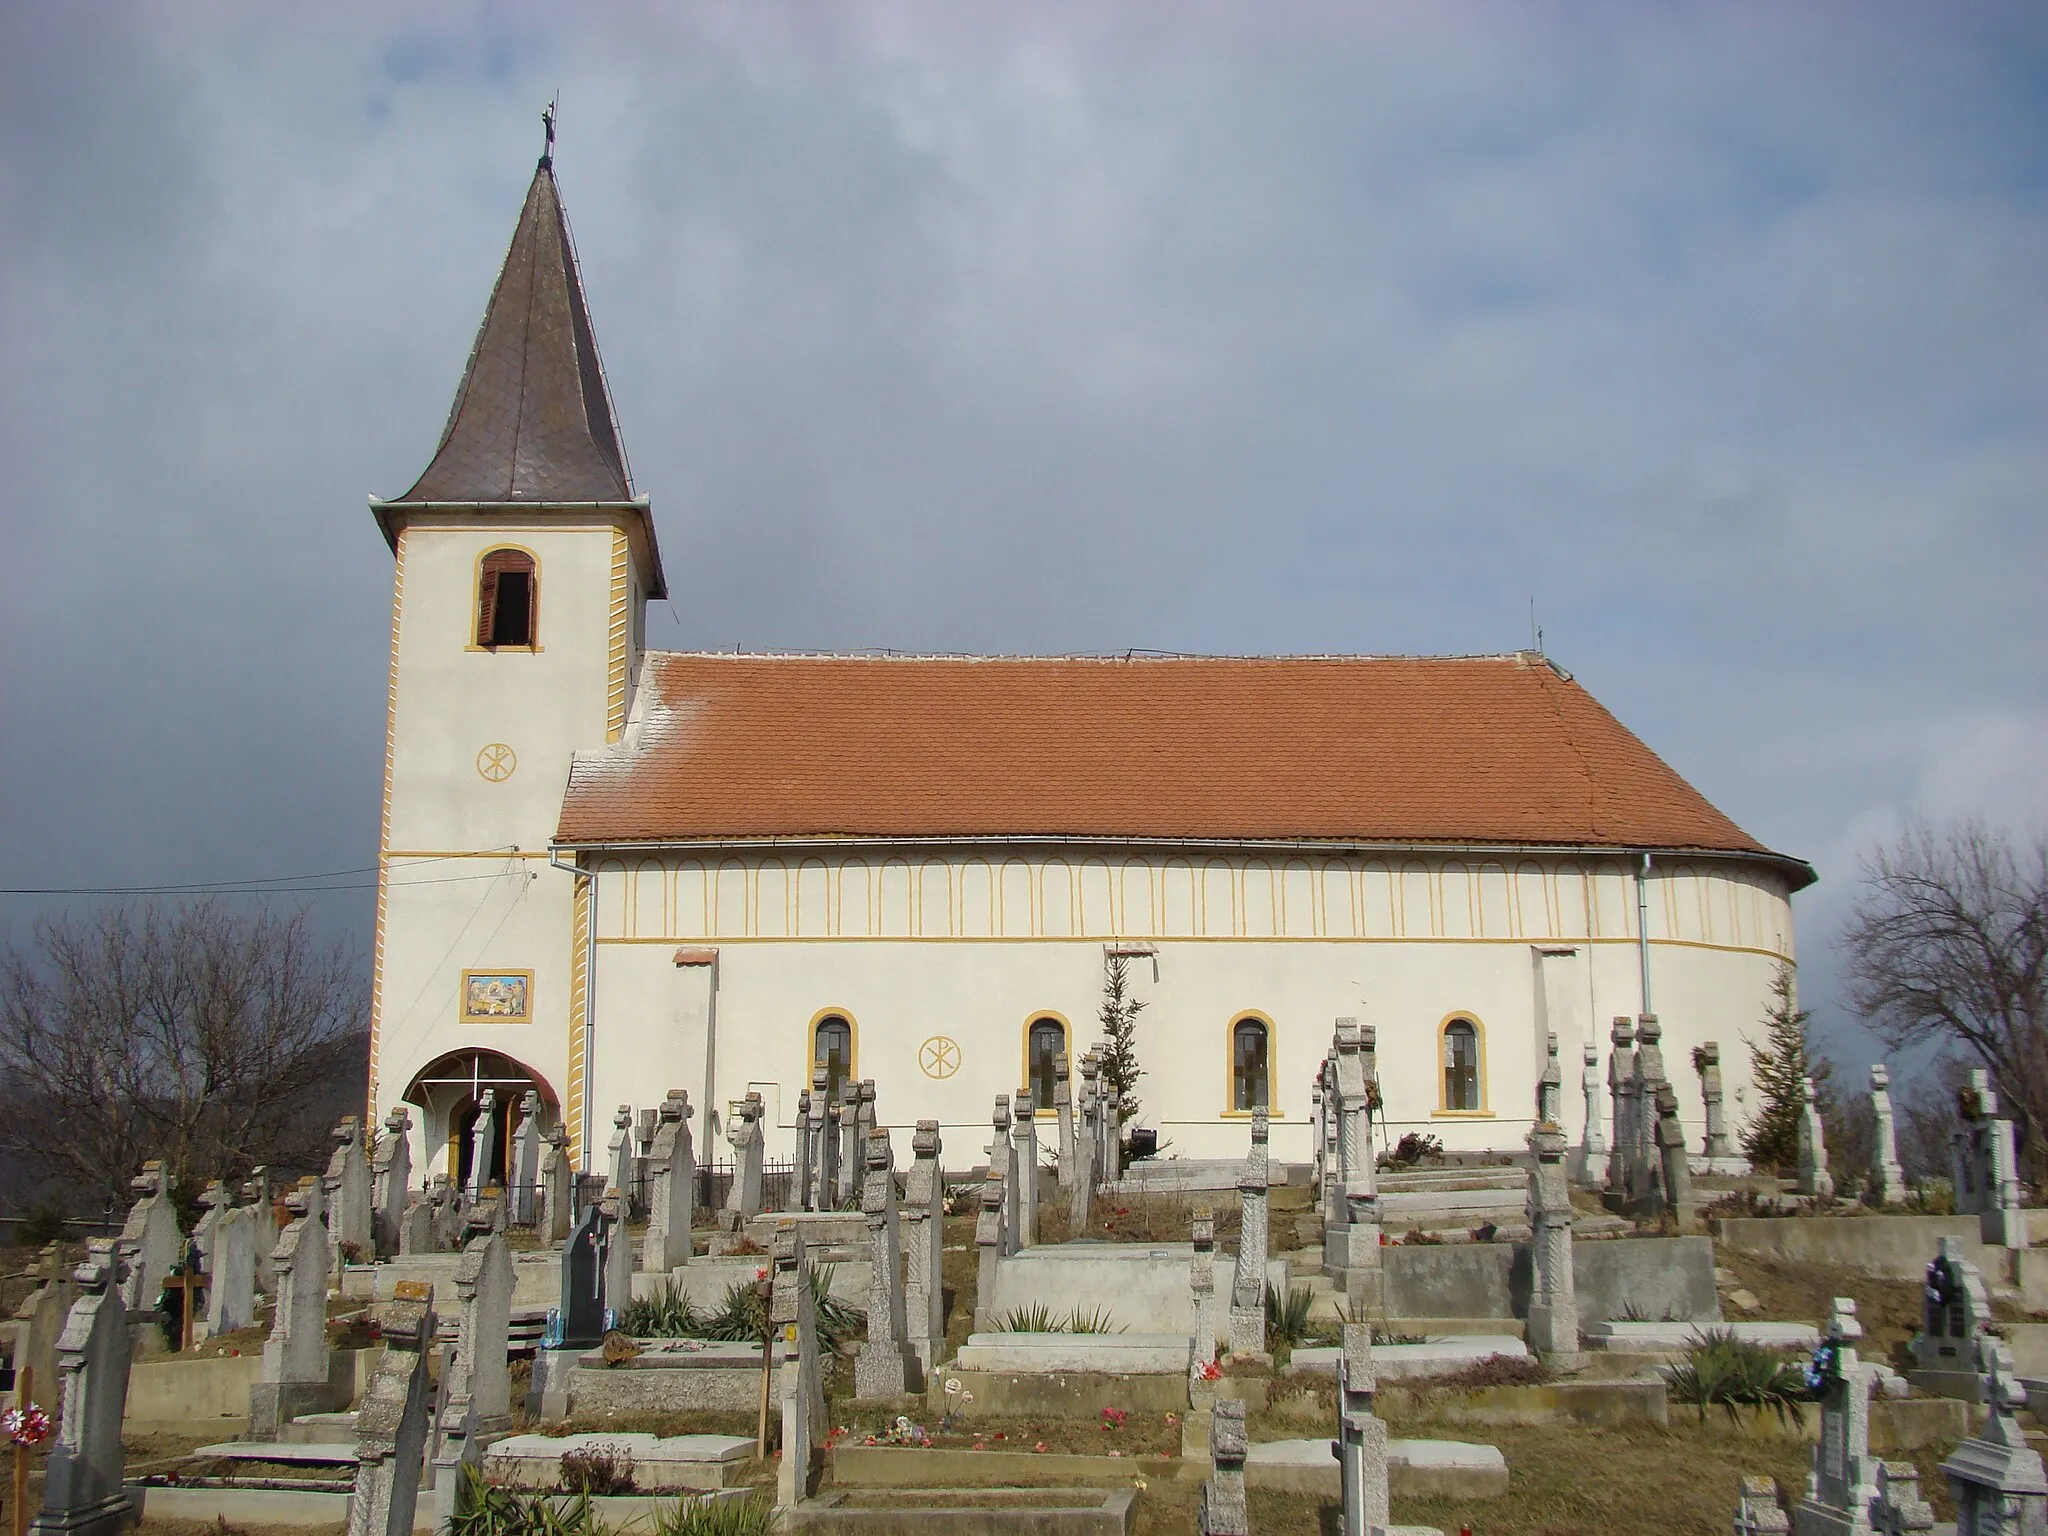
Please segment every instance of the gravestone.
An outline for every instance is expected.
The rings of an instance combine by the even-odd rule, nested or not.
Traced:
[[[1562,1077],[1557,1033],[1552,1031],[1546,1034],[1544,1064],[1537,1081],[1536,1102],[1536,1119],[1539,1124],[1562,1124]]]
[[[398,1251],[401,1257],[436,1252],[435,1209],[431,1194],[423,1191],[413,1196],[401,1218]]]
[[[384,1133],[379,1139],[372,1165],[373,1237],[378,1257],[390,1257],[401,1252],[401,1226],[410,1194],[410,1117],[405,1105],[396,1106],[384,1120]]]
[[[1539,1125],[1528,1137],[1533,1160],[1528,1182],[1526,1209],[1531,1232],[1530,1244],[1532,1284],[1526,1324],[1528,1346],[1547,1363],[1566,1371],[1582,1365],[1572,1253],[1572,1210],[1569,1185],[1564,1168],[1567,1141],[1556,1125]]]
[[[815,1158],[813,1147],[812,1114],[812,1096],[807,1088],[798,1093],[795,1121],[796,1143],[790,1209],[800,1211],[813,1209],[812,1183]]]
[[[913,1135],[913,1164],[906,1181],[904,1215],[906,1220],[904,1301],[909,1340],[922,1372],[928,1373],[937,1363],[944,1347],[944,1330],[942,1272],[944,1197],[943,1175],[939,1161],[941,1146],[938,1120],[920,1120]]]
[[[1869,1190],[1870,1202],[1880,1206],[1904,1203],[1908,1196],[1903,1170],[1898,1160],[1893,1106],[1889,1092],[1889,1071],[1883,1063],[1876,1063],[1870,1067],[1871,1097],[1875,1131],[1871,1182]]]
[[[185,1241],[170,1190],[170,1175],[164,1162],[151,1159],[129,1186],[137,1194],[117,1243],[125,1268],[121,1284],[124,1309],[129,1314],[158,1314],[164,1282],[184,1259]],[[169,1346],[159,1322],[130,1316],[130,1322],[139,1328],[138,1353],[146,1354],[163,1353]]]
[[[523,1227],[533,1226],[537,1223],[539,1172],[541,1148],[540,1099],[537,1091],[529,1090],[522,1098],[519,1108],[519,1120],[514,1133],[511,1170],[508,1191],[508,1221]]]
[[[1802,1103],[1797,1125],[1798,1193],[1824,1201],[1832,1198],[1835,1189],[1829,1171],[1823,1128],[1816,1099],[1813,1081],[1810,1077],[1802,1079]]]
[[[632,1299],[633,1243],[627,1231],[629,1204],[626,1195],[610,1189],[595,1207],[602,1218],[600,1243],[603,1328],[616,1327],[617,1316]]]
[[[1870,1530],[1868,1512],[1876,1492],[1875,1467],[1868,1448],[1870,1395],[1877,1375],[1876,1367],[1860,1363],[1854,1345],[1862,1336],[1854,1299],[1838,1297],[1834,1301],[1821,1358],[1824,1363],[1819,1394],[1821,1423],[1804,1494],[1793,1510],[1792,1527],[1797,1536],[1841,1536]]]
[[[322,1184],[333,1247],[332,1258],[337,1272],[346,1262],[369,1263],[375,1256],[372,1175],[362,1142],[359,1119],[354,1116],[344,1116],[331,1134],[335,1145]]]
[[[844,1209],[858,1201],[862,1181],[861,1100],[863,1085],[859,1080],[848,1078],[840,1083],[839,1090],[836,1155],[837,1161],[833,1208]]]
[[[1783,1536],[1791,1530],[1790,1520],[1778,1502],[1775,1480],[1769,1477],[1745,1476],[1742,1480],[1740,1496],[1733,1528],[1736,1536]]]
[[[433,1458],[437,1527],[444,1529],[455,1515],[464,1468],[480,1466],[485,1445],[511,1428],[510,1374],[507,1359],[514,1264],[502,1232],[474,1238],[465,1247],[454,1278],[461,1314],[457,1346],[445,1354],[441,1385],[443,1433]]]
[[[1091,1058],[1084,1056],[1081,1064],[1083,1077],[1072,1135],[1072,1156],[1063,1161],[1061,1179],[1068,1199],[1069,1239],[1084,1237],[1091,1222],[1095,1169],[1093,1158],[1095,1102],[1094,1068]]]
[[[1021,1245],[1019,1235],[1021,1220],[1019,1193],[1020,1177],[1017,1162],[1017,1151],[1011,1132],[1011,1110],[1008,1095],[998,1095],[995,1101],[991,1142],[988,1151],[991,1176],[1000,1168],[1005,1199],[1003,1218],[1004,1241],[1003,1254],[1007,1257],[1017,1252]]]
[[[399,1282],[399,1296],[384,1309],[383,1332],[385,1346],[356,1415],[356,1475],[347,1505],[346,1536],[412,1536],[427,1435],[430,1394],[427,1365],[437,1323],[431,1303],[432,1286],[425,1282]]]
[[[1657,1092],[1668,1083],[1661,1052],[1661,1026],[1655,1014],[1644,1013],[1637,1016],[1635,1031],[1634,1077],[1631,1095],[1631,1177],[1627,1191],[1634,1208],[1654,1214],[1661,1209],[1665,1198],[1663,1171],[1657,1135]]]
[[[1214,1262],[1214,1222],[1212,1210],[1206,1204],[1194,1208],[1191,1223],[1192,1257],[1190,1270],[1193,1322],[1192,1364],[1196,1373],[1216,1359],[1217,1340]]]
[[[124,1485],[125,1463],[122,1430],[131,1361],[131,1330],[121,1294],[118,1244],[95,1238],[87,1243],[87,1257],[73,1275],[80,1292],[71,1307],[57,1345],[58,1397],[62,1403],[57,1438],[47,1464],[43,1503],[31,1529],[46,1536],[115,1536],[135,1518]]]
[[[436,1174],[429,1187],[432,1220],[431,1224],[432,1240],[431,1251],[442,1252],[451,1251],[459,1246],[464,1217],[464,1199],[446,1174]]]
[[[210,1337],[252,1326],[255,1320],[255,1290],[258,1219],[252,1208],[218,1210],[211,1234],[210,1272],[207,1293],[207,1326]]]
[[[258,1289],[267,1294],[275,1295],[276,1283],[271,1256],[275,1249],[279,1231],[277,1210],[278,1200],[267,1166],[256,1165],[242,1187],[242,1195],[256,1216],[255,1241],[257,1257],[256,1278]]]
[[[1910,1461],[1880,1461],[1877,1473],[1877,1491],[1872,1510],[1872,1527],[1879,1536],[1906,1536],[1910,1533],[1931,1532],[1934,1528],[1933,1509],[1921,1496],[1918,1466]]]
[[[1602,1127],[1602,1100],[1599,1070],[1599,1050],[1595,1040],[1583,1041],[1582,1094],[1584,1102],[1585,1128],[1575,1170],[1576,1181],[1587,1188],[1604,1188],[1607,1182],[1607,1146]]]
[[[1325,1221],[1324,1272],[1343,1284],[1347,1301],[1354,1309],[1377,1309],[1380,1300],[1381,1248],[1381,1210],[1371,1129],[1372,1096],[1376,1088],[1376,1030],[1348,1018],[1337,1019],[1332,1050],[1334,1061],[1328,1110],[1334,1120],[1338,1222],[1333,1226]]]
[[[1053,1106],[1057,1123],[1059,1176],[1063,1193],[1072,1182],[1076,1153],[1070,1065],[1066,1052],[1062,1051],[1053,1058]]]
[[[559,1347],[586,1350],[602,1339],[604,1304],[604,1246],[607,1218],[596,1203],[585,1209],[563,1251],[560,1296],[558,1305]]]
[[[1734,1159],[1736,1154],[1726,1130],[1724,1112],[1724,1090],[1718,1042],[1710,1040],[1692,1050],[1692,1061],[1700,1081],[1704,1113],[1703,1153],[1710,1166],[1717,1161]]]
[[[1989,1418],[1977,1434],[1961,1442],[1941,1467],[1957,1510],[1957,1536],[2039,1536],[2048,1531],[2048,1472],[2039,1453],[2030,1447],[2012,1415],[2025,1399],[2013,1378],[2011,1358],[2002,1341],[1994,1341],[1986,1397]]]
[[[1965,1125],[1955,1134],[1957,1213],[1979,1215],[1981,1241],[1997,1246],[2018,1247],[2026,1245],[2026,1228],[2018,1179],[2012,1121],[1997,1116],[1998,1101],[1986,1069],[1974,1068],[1958,1096],[1958,1112]]]
[[[303,1412],[324,1411],[329,1405],[329,1350],[326,1333],[330,1243],[324,1215],[303,1213],[283,1232],[273,1253],[273,1266],[279,1280],[275,1314],[256,1382],[250,1387],[251,1438],[276,1439],[283,1425]],[[308,1204],[302,1194],[287,1197],[296,1211]]]
[[[199,1203],[203,1211],[193,1228],[188,1246],[188,1273],[192,1272],[190,1259],[196,1256],[196,1271],[206,1277],[206,1290],[210,1299],[214,1288],[214,1257],[220,1225],[233,1204],[233,1199],[224,1181],[213,1180],[199,1194]],[[195,1328],[194,1339],[202,1338],[205,1333]],[[188,1301],[191,1293],[188,1287],[182,1294]]]
[[[1655,1139],[1661,1163],[1660,1193],[1666,1209],[1682,1229],[1690,1226],[1694,1220],[1695,1210],[1690,1180],[1690,1169],[1684,1133],[1679,1115],[1679,1104],[1675,1091],[1667,1081],[1657,1087],[1653,1103],[1657,1113]]]
[[[608,1141],[608,1189],[615,1189],[631,1200],[634,1193],[633,1111],[631,1106],[622,1104],[615,1111],[612,1133]]]
[[[489,1182],[492,1154],[497,1144],[498,1102],[496,1088],[484,1088],[471,1134],[471,1159],[469,1175],[463,1193],[469,1201],[480,1198]]]
[[[1632,1018],[1616,1015],[1612,1020],[1607,1075],[1612,1111],[1613,1138],[1608,1157],[1606,1184],[1611,1192],[1625,1196],[1629,1179],[1630,1109],[1634,1071],[1634,1028]]]
[[[694,1213],[695,1161],[690,1120],[694,1112],[685,1089],[671,1089],[660,1104],[657,1129],[647,1161],[649,1217],[643,1244],[641,1268],[663,1275],[688,1261],[692,1254],[691,1230]]]
[[[805,1208],[814,1211],[830,1211],[836,1206],[835,1188],[837,1179],[837,1123],[838,1107],[833,1101],[827,1068],[814,1066],[810,1108],[811,1159],[809,1185],[810,1204]]]
[[[802,1234],[791,1224],[783,1224],[774,1237],[771,1313],[779,1371],[778,1394],[781,1416],[781,1446],[776,1501],[778,1507],[791,1507],[810,1493],[815,1462],[827,1431],[814,1306]]]
[[[758,1092],[749,1092],[727,1127],[727,1138],[734,1151],[734,1172],[724,1207],[731,1229],[738,1230],[749,1217],[759,1214],[762,1205],[764,1138],[761,1122],[765,1104]]]
[[[1213,1468],[1201,1491],[1198,1502],[1197,1529],[1204,1536],[1249,1536],[1250,1522],[1244,1470],[1249,1448],[1245,1420],[1245,1404],[1241,1399],[1227,1398],[1216,1400],[1212,1412],[1210,1430],[1210,1456]]]
[[[1341,1181],[1338,1170],[1340,1153],[1337,1127],[1335,1077],[1336,1055],[1334,1043],[1318,1066],[1312,1086],[1311,1103],[1312,1142],[1311,1185],[1317,1192],[1317,1204],[1327,1232],[1341,1222]]]
[[[636,1111],[634,1122],[633,1169],[633,1191],[643,1191],[649,1186],[648,1165],[653,1153],[653,1144],[660,1127],[659,1108],[642,1108]],[[639,1205],[641,1197],[636,1192],[635,1205]]]
[[[1338,1361],[1338,1399],[1339,1431],[1336,1449],[1339,1464],[1341,1529],[1345,1536],[1367,1536],[1389,1524],[1388,1433],[1386,1424],[1375,1416],[1376,1374],[1372,1354],[1370,1325],[1349,1322],[1343,1326],[1342,1351]]]
[[[1122,1117],[1119,1092],[1115,1087],[1106,1085],[1102,1094],[1103,1106],[1099,1121],[1102,1133],[1097,1166],[1102,1170],[1101,1177],[1105,1183],[1119,1182],[1123,1174],[1123,1145],[1121,1135]]]
[[[1228,1324],[1229,1347],[1232,1354],[1262,1356],[1265,1351],[1265,1305],[1267,1249],[1268,1123],[1265,1110],[1255,1110],[1252,1115],[1251,1148],[1238,1183],[1241,1210],[1240,1231]]]
[[[34,1387],[51,1408],[61,1407],[62,1384],[58,1372],[58,1342],[78,1292],[74,1266],[65,1263],[58,1243],[44,1248],[27,1272],[40,1282],[15,1310],[11,1323],[11,1363],[18,1376],[23,1367],[31,1370]]]
[[[978,1258],[975,1331],[994,1331],[996,1326],[993,1306],[999,1265],[1008,1250],[1004,1227],[1007,1205],[1003,1170],[1000,1161],[994,1161],[983,1184],[975,1236]]]
[[[1038,1191],[1038,1149],[1036,1116],[1032,1094],[1027,1088],[1013,1096],[1012,1157],[1019,1183],[1016,1199],[1018,1222],[1015,1244],[1019,1249],[1037,1244]]]
[[[1990,1340],[1984,1329],[1991,1316],[1988,1291],[1979,1268],[1967,1258],[1963,1242],[1947,1235],[1940,1239],[1936,1258],[1927,1266],[1923,1291],[1923,1326],[1908,1345],[1916,1365],[1908,1378],[1920,1390],[1973,1402],[1983,1402],[1991,1363]]]
[[[919,1386],[915,1357],[908,1346],[905,1297],[899,1278],[901,1264],[900,1231],[891,1142],[887,1130],[874,1130],[868,1136],[862,1206],[868,1232],[871,1267],[866,1336],[855,1362],[855,1392],[859,1397],[896,1397]]]
[[[539,1165],[539,1209],[537,1225],[542,1243],[551,1245],[565,1241],[574,1224],[573,1195],[574,1173],[567,1150],[567,1137],[565,1127],[556,1125],[542,1132],[543,1149]]]

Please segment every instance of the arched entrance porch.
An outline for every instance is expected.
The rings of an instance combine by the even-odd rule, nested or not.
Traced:
[[[543,1130],[559,1122],[559,1100],[543,1076],[510,1057],[489,1050],[466,1050],[442,1055],[415,1075],[402,1097],[419,1110],[426,1155],[422,1164],[425,1177],[443,1171],[458,1188],[468,1185],[477,1151],[475,1133],[486,1090],[494,1090],[496,1107],[493,1133],[482,1150],[486,1161],[481,1183],[505,1183],[512,1164],[512,1144],[521,1120],[521,1104],[529,1090],[539,1095],[539,1119]],[[446,1149],[437,1159],[436,1149]]]

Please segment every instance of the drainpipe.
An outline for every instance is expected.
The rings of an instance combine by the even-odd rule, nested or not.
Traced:
[[[596,957],[594,941],[597,916],[598,887],[594,870],[585,870],[574,864],[561,863],[559,850],[550,848],[548,862],[552,867],[589,882],[589,895],[585,933],[581,936],[586,952],[585,1009],[586,1015],[585,1056],[585,1084],[582,1123],[579,1129],[580,1172],[591,1172],[591,1138],[594,1074],[595,1012],[594,1008]]]
[[[1638,939],[1641,1001],[1639,1012],[1643,1014],[1653,1014],[1649,937],[1647,931],[1647,878],[1652,865],[1651,854],[1643,852],[1635,874],[1638,915]]]

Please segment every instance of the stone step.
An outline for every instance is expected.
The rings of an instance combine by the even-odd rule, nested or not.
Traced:
[[[1389,1440],[1387,1466],[1390,1493],[1400,1497],[1493,1498],[1508,1491],[1508,1465],[1496,1446],[1453,1441]],[[1341,1495],[1341,1480],[1332,1440],[1327,1437],[1310,1440],[1286,1440],[1255,1443],[1247,1449],[1246,1480],[1248,1487],[1329,1498]]]
[[[516,1435],[493,1443],[486,1454],[484,1472],[489,1481],[503,1485],[534,1488],[552,1487],[559,1479],[564,1455],[599,1448],[631,1458],[635,1487],[648,1490],[705,1490],[734,1486],[742,1481],[755,1444],[751,1438],[702,1434],[659,1437],[649,1433],[600,1433],[552,1437],[535,1434]]]
[[[1481,1360],[1497,1357],[1528,1359],[1529,1349],[1520,1337],[1497,1333],[1446,1337],[1421,1344],[1376,1346],[1373,1350],[1374,1371],[1381,1382],[1453,1373]],[[1334,1375],[1343,1350],[1335,1345],[1294,1349],[1283,1375]]]
[[[190,1454],[195,1458],[209,1458],[248,1462],[262,1462],[333,1466],[354,1465],[358,1459],[355,1443],[298,1443],[274,1441],[234,1441],[201,1446]]]

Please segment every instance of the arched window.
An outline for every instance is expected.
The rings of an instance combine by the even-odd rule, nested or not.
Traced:
[[[1234,1111],[1249,1112],[1258,1109],[1270,1109],[1269,1038],[1266,1023],[1254,1017],[1237,1020],[1232,1029],[1232,1107]]]
[[[531,647],[537,643],[537,589],[535,561],[531,555],[516,549],[495,549],[484,555],[479,568],[477,607],[477,645],[487,648],[510,647]]]
[[[1055,1064],[1066,1052],[1066,1026],[1057,1018],[1041,1017],[1033,1020],[1029,1028],[1027,1044],[1028,1081],[1035,1110],[1048,1111],[1054,1108]]]
[[[1475,1023],[1463,1018],[1453,1018],[1443,1028],[1443,1108],[1452,1111],[1478,1111],[1482,1108],[1480,1048],[1479,1035]]]
[[[814,1029],[813,1067],[823,1067],[827,1075],[827,1090],[833,1102],[838,1100],[841,1085],[852,1073],[852,1031],[848,1020],[841,1015],[829,1014],[817,1020]]]

